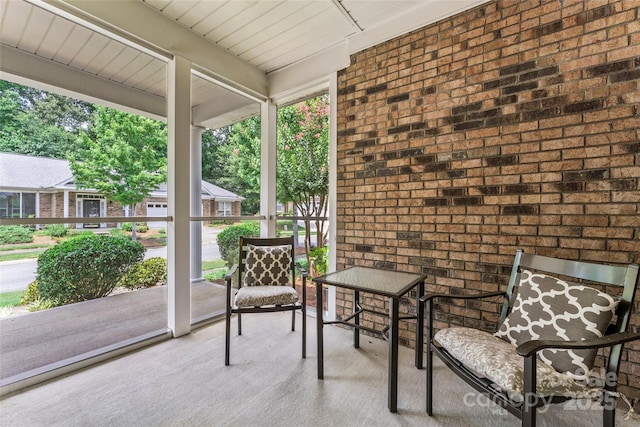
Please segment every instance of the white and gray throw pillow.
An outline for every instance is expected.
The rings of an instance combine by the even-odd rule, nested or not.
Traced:
[[[617,307],[617,301],[609,295],[587,286],[571,284],[552,276],[534,273],[528,270],[523,270],[517,296],[512,311],[494,335],[516,346],[531,340],[563,340],[568,341],[592,339],[602,337]],[[546,349],[537,353],[542,361],[553,366],[557,370],[579,380],[586,379],[593,366],[597,350],[568,350]]]
[[[259,246],[248,244],[247,250],[244,279],[244,286],[271,286],[286,285],[290,283],[291,277],[291,245],[275,246]]]

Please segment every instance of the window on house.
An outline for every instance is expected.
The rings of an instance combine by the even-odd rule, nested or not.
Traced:
[[[232,203],[230,202],[218,202],[218,215],[221,216],[232,216]]]
[[[0,192],[0,218],[25,218],[36,215],[36,193],[22,193]]]

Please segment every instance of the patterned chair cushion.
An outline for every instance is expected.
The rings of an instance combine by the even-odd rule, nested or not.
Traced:
[[[291,245],[275,246],[257,246],[249,244],[247,248],[245,267],[244,282],[244,286],[262,286],[285,285],[289,284],[291,279]]]
[[[480,376],[488,379],[497,385],[513,399],[517,401],[522,401],[524,390],[524,358],[515,353],[515,346],[486,332],[474,329],[461,327],[442,329],[434,337],[438,344],[445,348],[453,357]],[[598,398],[601,394],[600,389],[587,387],[584,383],[557,371],[552,367],[538,359],[537,363],[536,394],[541,397],[550,396],[564,396],[576,398]]]
[[[523,270],[517,296],[512,311],[494,335],[516,346],[528,341],[549,339],[582,340],[602,337],[617,307],[617,301],[607,294],[586,286],[570,284],[560,279],[542,274],[535,274],[528,270]],[[588,378],[589,373],[593,366],[597,350],[569,350],[545,349],[538,353],[542,361],[553,366],[557,370],[578,379]]]
[[[240,288],[236,294],[235,299],[235,305],[238,307],[255,307],[269,305],[284,305],[293,304],[298,301],[298,295],[295,289],[290,286],[250,286]]]

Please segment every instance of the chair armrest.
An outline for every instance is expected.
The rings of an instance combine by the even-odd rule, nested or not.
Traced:
[[[610,347],[614,345],[620,344],[640,339],[640,333],[623,332],[607,335],[599,338],[587,340],[575,341],[547,340],[537,340],[529,341],[520,345],[516,348],[516,352],[523,357],[527,357],[538,351],[546,348],[567,349],[594,349],[604,347]]]
[[[300,263],[296,262],[295,261],[295,266],[299,271],[302,277],[307,278],[308,276],[308,271],[304,268],[302,267]]]
[[[456,295],[437,293],[428,293],[420,297],[420,302],[423,303],[427,302],[429,300],[437,298],[444,297],[452,299],[478,299],[494,297],[500,296],[504,297],[507,293],[502,291],[500,292],[484,293],[480,294],[468,295]]]
[[[227,285],[230,285],[232,280],[233,275],[235,274],[238,268],[238,264],[234,264],[225,274],[224,278],[227,283]]]

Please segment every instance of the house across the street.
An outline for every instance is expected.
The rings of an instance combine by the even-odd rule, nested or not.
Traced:
[[[109,199],[104,195],[91,188],[76,188],[68,161],[59,159],[0,152],[0,218],[64,218],[140,216],[167,216],[167,193],[166,184],[162,184],[138,205],[135,213],[129,212],[127,207]],[[203,180],[201,184],[202,216],[240,216],[243,197]],[[77,225],[81,228],[112,227],[116,224],[102,223]],[[166,226],[164,222],[152,223],[147,224],[151,227],[162,228]]]

